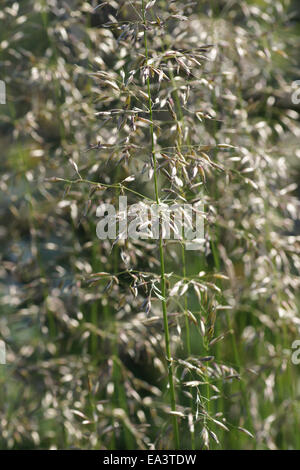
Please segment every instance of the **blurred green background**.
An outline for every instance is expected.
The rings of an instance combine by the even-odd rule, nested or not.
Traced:
[[[4,0],[0,14],[0,79],[6,82],[7,102],[0,106],[0,141],[1,145],[0,202],[0,338],[6,343],[7,365],[0,365],[0,449],[80,448],[103,449],[170,448],[171,432],[167,415],[163,341],[159,302],[154,301],[149,319],[144,313],[146,294],[131,295],[135,280],[126,271],[126,255],[137,271],[158,271],[156,247],[139,244],[122,248],[97,240],[95,209],[104,196],[113,202],[118,195],[113,191],[91,191],[91,186],[49,181],[50,177],[77,179],[71,159],[86,179],[110,183],[122,180],[140,169],[143,150],[121,148],[86,151],[90,146],[109,141],[116,147],[118,131],[126,140],[129,125],[107,123],[94,113],[126,106],[112,89],[102,89],[90,72],[103,71],[120,78],[122,69],[131,70],[130,38],[119,39],[124,29],[109,25],[118,8],[118,22],[136,22],[138,17],[130,1],[100,2],[72,0],[24,0],[20,2]],[[215,335],[226,334],[220,347],[218,342],[210,353],[216,357],[211,390],[192,394],[196,416],[196,447],[203,447],[201,393],[211,404],[211,448],[238,449],[300,449],[299,366],[291,364],[291,344],[300,337],[298,280],[299,258],[299,189],[299,104],[292,102],[293,82],[300,78],[299,65],[300,6],[298,1],[197,1],[189,3],[157,1],[154,16],[182,9],[189,21],[167,26],[167,38],[174,47],[217,43],[217,52],[202,72],[190,106],[217,119],[194,122],[184,109],[193,140],[199,143],[228,142],[243,148],[240,170],[257,163],[254,180],[261,191],[252,196],[252,185],[233,178],[228,188],[223,177],[207,172],[206,190],[214,206],[206,254],[186,253],[187,276],[197,273],[221,271],[232,277],[230,284],[217,280],[221,292],[204,301],[202,312],[196,290],[188,289],[189,310],[200,317],[191,333],[191,346],[194,357],[208,355],[198,336],[201,316],[207,319],[213,302],[233,306],[232,314],[218,309]],[[175,355],[182,360],[187,356],[184,326],[176,321],[176,306],[170,306]],[[182,268],[179,249],[167,248],[167,272],[179,273]],[[178,362],[178,394],[183,414],[191,399],[180,384],[187,376]],[[211,152],[210,157],[235,170],[235,152]],[[117,280],[90,282],[90,274],[99,272],[122,273]],[[254,439],[242,429],[249,425],[242,394],[248,395]],[[181,424],[182,448],[191,448],[187,418]],[[137,179],[130,187],[151,196],[151,184]],[[133,143],[140,145],[145,137],[142,127]],[[164,145],[172,145],[172,132],[166,131]],[[155,52],[159,40],[149,32]],[[234,377],[237,371],[241,374],[243,386]],[[139,81],[134,92],[146,89]],[[229,375],[229,380],[219,379],[223,373]]]

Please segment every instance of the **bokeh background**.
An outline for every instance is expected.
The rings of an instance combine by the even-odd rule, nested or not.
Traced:
[[[157,245],[138,241],[122,245],[96,239],[96,207],[102,201],[115,202],[120,190],[99,188],[95,185],[70,183],[81,175],[85,180],[114,184],[133,174],[139,175],[128,186],[138,193],[154,196],[149,153],[144,143],[149,141],[147,121],[134,122],[124,111],[145,106],[146,86],[138,74],[127,84],[130,70],[139,70],[143,43],[139,14],[141,2],[130,1],[28,0],[16,1],[2,0],[0,15],[0,79],[6,82],[7,103],[0,106],[1,165],[0,170],[0,338],[6,343],[7,365],[0,365],[0,448],[5,449],[118,449],[173,448],[167,397],[165,360],[160,301],[155,298],[159,269]],[[300,2],[287,0],[166,2],[159,0],[149,13],[149,39],[151,58],[168,48],[182,53],[187,65],[196,47],[210,45],[190,65],[194,75],[189,75],[180,61],[174,64],[175,77],[183,107],[183,127],[193,144],[207,146],[210,159],[228,170],[227,177],[203,163],[199,181],[205,182],[205,201],[210,215],[206,229],[206,247],[202,253],[186,252],[186,269],[190,280],[200,272],[225,274],[230,280],[219,280],[202,290],[191,284],[185,294],[191,314],[191,352],[187,348],[181,299],[168,301],[173,354],[176,358],[176,387],[179,405],[182,448],[191,448],[191,414],[194,418],[196,448],[208,447],[203,429],[209,428],[209,448],[238,449],[300,449],[300,397],[299,366],[291,362],[292,342],[300,338],[299,295],[299,136],[299,104],[292,102],[293,82],[300,79],[299,66]],[[164,106],[174,92],[174,83],[163,82],[153,90],[159,100],[154,119],[162,121],[158,145],[166,149],[174,145],[177,130]],[[166,272],[181,274],[180,248],[166,245]],[[214,338],[224,336],[207,351],[199,333],[203,325],[214,329]],[[141,273],[152,271],[154,291],[143,290]],[[195,371],[195,359],[210,355],[215,358]],[[161,174],[161,189],[169,188],[168,175]],[[189,380],[197,381],[191,392],[183,384]],[[175,281],[171,274],[168,287],[174,287]],[[111,109],[117,110],[114,116],[104,114]],[[221,142],[228,146],[214,149]]]

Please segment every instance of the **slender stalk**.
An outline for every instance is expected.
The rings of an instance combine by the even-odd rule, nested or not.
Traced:
[[[168,364],[168,377],[170,393],[170,403],[172,412],[176,411],[176,403],[175,394],[174,377],[172,360],[170,342],[170,336],[168,323],[166,299],[165,263],[164,258],[163,242],[160,235],[159,242],[160,263],[161,279],[162,307],[165,338],[166,355]],[[152,155],[154,171],[154,184],[156,205],[159,204],[158,179],[157,176],[157,161],[155,152],[153,123],[152,102],[149,74],[147,77],[147,89],[149,101],[150,129],[151,139]],[[146,62],[148,62],[148,45],[147,41],[146,18],[144,0],[142,0],[142,14],[144,25],[144,39]],[[172,417],[173,424],[174,440],[175,448],[178,449],[180,448],[178,423],[175,414]]]
[[[187,294],[185,291],[184,298],[184,309],[185,319],[186,339],[186,343],[188,356],[191,356],[191,335],[189,322],[188,311],[188,301]],[[176,106],[176,110],[178,114],[181,123],[183,123],[183,114],[182,110],[181,105],[177,91],[173,73],[172,69],[169,70],[172,85],[174,88],[174,95]],[[186,278],[187,273],[186,269],[186,265],[185,246],[183,242],[181,248],[182,269],[182,273],[184,278]],[[195,450],[195,434],[194,430],[190,430],[192,450]],[[193,413],[194,410],[194,399],[191,395],[190,406]],[[182,228],[182,238],[184,241],[184,228]],[[191,388],[190,392],[192,396],[193,394],[193,389]],[[181,145],[182,143],[180,138],[180,144],[179,148],[181,149]],[[189,137],[188,138],[188,145],[190,144]]]

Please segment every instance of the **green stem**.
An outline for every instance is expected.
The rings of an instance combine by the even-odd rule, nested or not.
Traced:
[[[160,263],[161,277],[162,307],[165,338],[165,344],[168,367],[168,377],[170,393],[170,399],[171,409],[174,413],[176,410],[176,405],[175,392],[173,368],[170,343],[170,336],[168,323],[166,299],[165,263],[164,258],[163,242],[160,235],[159,242]],[[149,74],[147,77],[147,88],[149,100],[149,111],[151,124],[150,125],[151,140],[153,164],[154,168],[154,180],[156,204],[159,204],[158,182],[157,173],[157,163],[155,151],[153,122],[152,103]],[[142,13],[144,25],[144,40],[146,61],[148,62],[148,50],[146,26],[146,20],[144,0],[142,0]],[[178,449],[180,448],[177,417],[174,415],[172,416],[175,448]]]
[[[186,337],[186,341],[188,356],[191,356],[191,335],[189,322],[188,311],[188,305],[187,292],[184,295],[184,305],[185,321]],[[173,93],[176,106],[176,111],[179,117],[180,122],[183,123],[183,119],[184,119],[180,101],[177,90],[173,72],[172,69],[169,69],[170,76],[172,85],[174,89]],[[186,265],[185,246],[182,242],[181,252],[182,264],[183,268],[182,270],[184,279],[186,277]],[[192,450],[195,450],[195,434],[194,430],[191,430],[191,444]],[[194,400],[192,395],[190,401],[190,406],[194,418]],[[188,135],[187,140],[188,147],[190,145],[190,140]],[[184,228],[182,228],[182,238],[184,241]],[[182,143],[180,138],[180,144],[179,149],[181,150]],[[193,389],[191,388],[190,392],[193,396]]]
[[[189,320],[188,313],[188,301],[187,294],[185,291],[184,298],[184,307],[185,319],[186,339],[186,343],[188,356],[191,356],[191,336]],[[174,93],[177,111],[179,115],[181,124],[183,122],[183,115],[180,102],[176,88]],[[183,268],[182,269],[183,277],[186,278],[186,265],[185,246],[182,242],[181,251],[182,264]],[[194,430],[191,430],[191,444],[192,450],[195,450],[195,434]],[[193,416],[194,415],[193,410],[194,412],[194,401],[191,395],[190,401],[190,405]],[[170,70],[170,76],[173,85],[174,83],[174,76],[172,70]],[[182,238],[184,241],[184,228],[182,228]],[[190,392],[192,396],[193,394],[193,389],[191,388]],[[181,147],[181,140],[180,142],[180,149]]]

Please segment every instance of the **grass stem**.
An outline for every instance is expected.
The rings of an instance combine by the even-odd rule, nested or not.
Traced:
[[[162,309],[163,313],[163,319],[165,338],[165,344],[168,367],[168,376],[170,396],[170,401],[171,409],[174,413],[176,410],[176,403],[175,394],[174,377],[170,341],[170,335],[168,323],[166,293],[165,267],[163,243],[161,236],[160,235],[159,242],[160,265],[161,277]],[[152,154],[154,173],[154,184],[156,205],[160,204],[159,203],[158,181],[157,174],[157,161],[155,152],[153,123],[152,102],[149,74],[147,74],[147,89],[149,101],[150,127]],[[144,25],[144,39],[146,62],[148,62],[148,45],[147,40],[146,17],[144,0],[142,0],[142,13]],[[172,417],[173,424],[174,440],[175,448],[178,449],[180,448],[178,423],[175,414]]]

